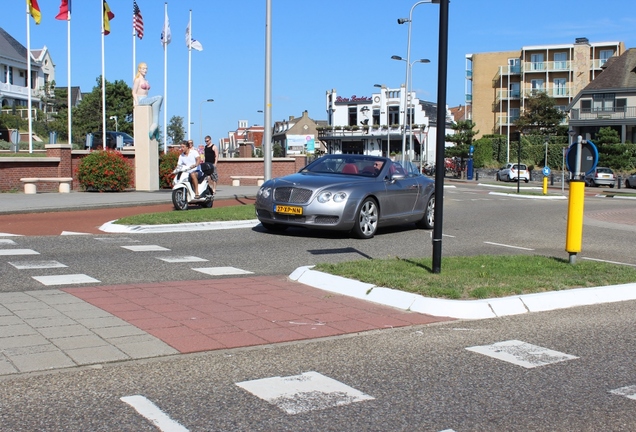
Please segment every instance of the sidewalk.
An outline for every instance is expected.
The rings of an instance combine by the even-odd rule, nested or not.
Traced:
[[[112,207],[123,207],[171,203],[171,189],[152,192],[133,191],[121,192],[85,192],[73,191],[67,194],[54,192],[29,195],[22,193],[0,193],[0,214],[23,213],[31,213],[47,211],[68,211],[94,209]],[[259,186],[239,186],[219,185],[217,188],[216,199],[224,199],[250,197],[255,197]]]

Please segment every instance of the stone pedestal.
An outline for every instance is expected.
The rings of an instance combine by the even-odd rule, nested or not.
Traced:
[[[252,152],[252,146],[247,144],[239,144],[239,157],[244,158],[249,158],[253,157]]]
[[[136,190],[141,191],[155,191],[159,190],[159,163],[158,142],[154,139],[149,139],[149,131],[152,120],[152,107],[143,105],[134,107],[134,138],[135,160],[135,182]]]

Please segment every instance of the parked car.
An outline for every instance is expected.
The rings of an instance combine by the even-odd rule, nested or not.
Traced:
[[[632,172],[625,180],[625,186],[628,188],[636,188],[636,172]]]
[[[106,131],[106,141],[108,149],[117,149],[117,137],[121,136],[123,140],[123,146],[134,146],[134,138],[128,134],[124,132],[118,131]],[[103,148],[103,135],[101,131],[92,133],[92,145],[89,147],[92,149],[99,149]],[[86,147],[89,148],[88,144]]]
[[[265,229],[272,231],[282,231],[291,226],[317,229],[351,231],[358,238],[367,239],[373,237],[379,227],[401,224],[415,223],[418,228],[432,229],[434,221],[434,180],[422,175],[414,165],[408,163],[405,169],[402,165],[387,158],[362,155],[332,154],[321,157],[294,174],[268,180],[259,188],[255,205],[257,217]]]
[[[587,186],[592,186],[597,187],[603,185],[608,186],[612,189],[615,185],[615,177],[613,172],[610,168],[604,167],[596,167],[592,172],[586,175],[584,179]]]
[[[509,163],[503,167],[497,172],[496,177],[497,181],[517,181],[518,178],[524,182],[528,183],[530,179],[529,173],[525,164],[519,164]]]

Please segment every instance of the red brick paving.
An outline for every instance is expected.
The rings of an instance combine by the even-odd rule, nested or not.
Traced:
[[[259,345],[341,335],[349,333],[445,321],[450,319],[410,312],[324,291],[291,281],[284,276],[257,276],[253,277],[168,282],[64,289],[64,291],[108,312],[153,335],[183,353]]]

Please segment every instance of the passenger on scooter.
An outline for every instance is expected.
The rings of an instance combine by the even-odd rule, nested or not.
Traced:
[[[200,171],[199,167],[201,160],[199,153],[193,148],[193,142],[191,141],[185,141],[181,143],[181,150],[182,152],[178,160],[178,165],[184,165],[189,168],[188,172],[192,183],[195,194],[195,199],[199,199],[198,188]]]

